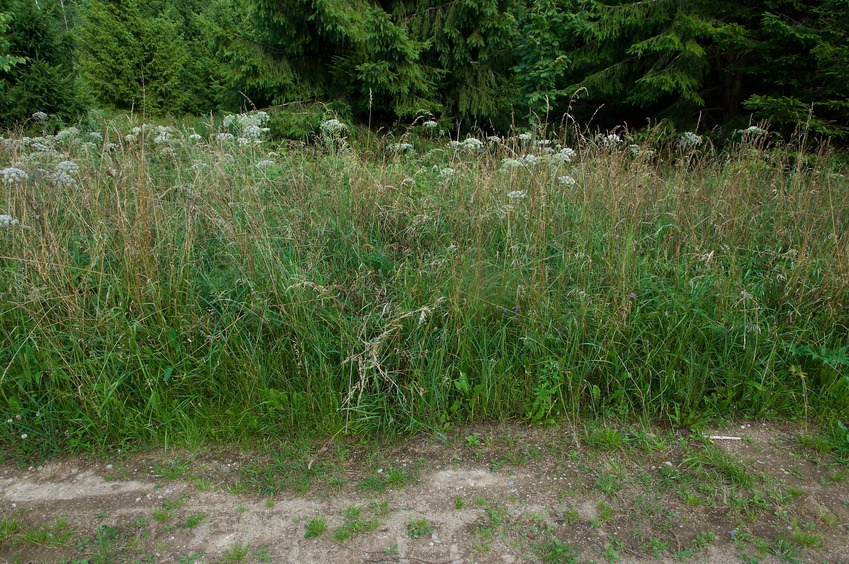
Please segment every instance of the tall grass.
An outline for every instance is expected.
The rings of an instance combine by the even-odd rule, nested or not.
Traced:
[[[461,421],[519,419],[542,422],[554,417],[599,414],[646,417],[686,426],[714,416],[803,417],[808,411],[826,418],[849,409],[847,334],[849,323],[849,180],[829,151],[803,155],[792,144],[778,145],[767,136],[746,135],[723,152],[651,140],[636,145],[586,136],[568,136],[577,154],[567,163],[550,157],[559,140],[509,138],[500,143],[453,145],[423,130],[407,135],[414,149],[388,144],[366,156],[346,146],[343,129],[311,146],[277,146],[220,140],[212,130],[200,140],[179,129],[130,131],[130,120],[103,123],[101,140],[81,132],[34,140],[12,135],[0,150],[0,165],[20,168],[30,175],[24,182],[0,184],[0,212],[20,221],[0,229],[0,436],[5,451],[22,455],[172,442],[193,444],[309,434],[443,428]],[[54,175],[58,161],[78,163],[72,182]]]

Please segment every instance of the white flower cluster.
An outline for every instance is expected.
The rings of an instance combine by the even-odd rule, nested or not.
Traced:
[[[133,127],[130,133],[125,136],[125,140],[130,143],[136,140],[142,133],[143,129],[140,127]]]
[[[414,148],[412,144],[404,142],[402,143],[395,143],[388,146],[389,150],[394,153],[403,153],[412,151]]]
[[[478,151],[484,148],[484,143],[480,140],[474,137],[469,137],[461,142],[453,141],[449,144],[455,148],[459,148],[470,151]]]
[[[19,221],[10,215],[2,214],[0,217],[0,228],[7,228],[19,224]]]
[[[761,136],[767,134],[767,132],[765,129],[755,126],[751,126],[744,130],[739,130],[741,133],[756,136]]]
[[[66,160],[57,164],[55,172],[53,176],[54,180],[60,185],[66,187],[71,187],[77,184],[76,179],[72,176],[79,173],[80,167],[75,162]]]
[[[262,169],[267,168],[274,165],[276,163],[272,160],[268,159],[264,159],[257,162],[255,166],[257,167],[255,168]]]
[[[331,139],[341,137],[348,131],[348,126],[337,119],[330,119],[325,121],[320,125],[320,129],[323,136]]]
[[[61,130],[54,135],[54,140],[58,142],[68,139],[77,137],[79,134],[79,130],[75,127],[71,127]]]
[[[264,125],[269,121],[270,117],[268,113],[264,111],[236,114],[229,114],[224,117],[223,124],[226,128],[234,125],[242,129],[244,129],[249,126],[256,126],[260,127]]]
[[[527,194],[526,191],[520,191],[516,190],[518,191],[512,191],[507,194],[508,198],[515,201],[518,200],[526,198]]]
[[[529,133],[525,133],[518,134],[518,139],[521,141],[526,142],[531,140],[533,136]]]
[[[255,112],[238,114],[229,114],[224,117],[223,122],[224,127],[228,128],[232,127],[234,132],[238,134],[237,141],[242,147],[251,144],[260,144],[262,135],[271,130],[264,125],[270,120],[269,113],[262,111]],[[221,139],[221,134],[218,135],[219,139]]]
[[[568,175],[564,175],[557,178],[558,182],[563,185],[566,186],[575,186],[577,182],[574,178]]]
[[[264,131],[268,131],[268,128],[263,128],[258,125],[251,124],[244,127],[242,131],[243,136],[250,139],[259,139]]]
[[[566,147],[553,154],[550,158],[557,162],[566,163],[570,163],[576,156],[576,152],[572,149],[568,147]]]
[[[225,133],[219,133],[216,135],[216,139],[220,142],[225,143],[233,140],[236,137],[231,133],[227,132]]]
[[[448,179],[452,178],[455,174],[456,173],[455,169],[449,167],[445,167],[440,170],[439,173],[440,178],[444,179]]]
[[[429,121],[426,121],[422,124],[424,128],[431,129],[435,129],[438,125],[437,121],[431,120],[427,120]]]
[[[164,126],[156,126],[156,135],[154,138],[153,143],[159,145],[169,143],[173,140],[171,136],[173,131],[172,127]]]
[[[487,137],[487,141],[491,146],[494,145],[500,145],[503,141],[501,137],[494,135]]]
[[[0,170],[0,177],[4,184],[12,184],[24,182],[29,178],[28,174],[23,170],[13,167],[8,167]]]
[[[77,184],[76,180],[70,175],[66,173],[57,171],[53,176],[53,177],[57,184],[67,188],[71,187]]]
[[[191,133],[193,134],[188,135],[187,139],[192,142],[199,142],[203,140],[202,136],[196,133]]]
[[[693,132],[687,131],[681,135],[681,137],[677,140],[676,145],[681,149],[694,149],[702,145],[703,141],[703,137]]]
[[[66,161],[62,161],[56,165],[56,172],[63,172],[69,174],[78,174],[80,170],[79,165],[72,161],[64,160]]]
[[[38,112],[33,113],[31,117],[33,121],[35,121],[41,123],[45,123],[49,117],[47,113],[40,111],[36,111]]]
[[[501,161],[502,168],[507,169],[515,168],[519,168],[524,166],[524,164],[521,160],[517,159],[510,158],[506,158]]]
[[[93,131],[88,134],[91,139],[97,142],[101,142],[103,141],[103,137],[101,133],[94,131]]]
[[[621,143],[622,139],[617,133],[611,133],[606,135],[602,138],[602,142],[605,146],[609,147],[613,147]]]
[[[656,154],[655,150],[651,148],[647,148],[637,144],[630,144],[629,149],[630,153],[635,157],[652,157]]]

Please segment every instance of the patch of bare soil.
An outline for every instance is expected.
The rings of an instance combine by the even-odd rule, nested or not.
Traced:
[[[470,429],[445,437],[416,437],[391,446],[353,446],[343,442],[308,446],[284,445],[264,452],[149,453],[107,461],[68,459],[30,468],[0,467],[0,562],[398,562],[421,563],[522,562],[675,562],[849,562],[849,470],[830,455],[827,443],[805,440],[803,430],[786,425],[740,423],[697,433],[647,429],[504,426]]]

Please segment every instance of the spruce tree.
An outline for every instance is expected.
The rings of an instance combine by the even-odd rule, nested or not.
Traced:
[[[134,0],[89,0],[80,30],[80,63],[83,76],[88,86],[100,102],[117,109],[143,111],[150,114],[183,113],[194,109],[189,65],[190,53],[180,28],[179,13],[168,5],[162,5],[158,11],[148,5],[147,10],[156,14],[142,12],[145,3]]]
[[[9,29],[9,23],[12,18],[11,14],[0,12],[0,72],[8,72],[15,66],[26,62],[25,57],[16,56],[10,52],[10,44],[5,35]]]
[[[0,12],[11,15],[11,22],[7,17],[8,30],[6,36],[9,52],[15,54],[16,58],[0,68],[0,74],[4,87],[0,92],[0,123],[6,125],[27,120],[36,112],[42,112],[70,119],[81,111],[82,107],[77,91],[74,64],[74,47],[70,31],[66,26],[63,6],[52,0],[40,0],[38,4],[33,0],[13,0],[0,3]]]
[[[572,92],[584,87],[589,95],[583,114],[586,118],[603,103],[608,124],[624,121],[640,124],[644,118],[671,117],[679,126],[690,127],[699,116],[703,125],[746,124],[753,116],[789,128],[805,122],[815,132],[841,136],[847,136],[847,82],[845,78],[849,54],[846,41],[848,4],[842,0],[754,0],[742,3],[725,0],[615,0],[587,3],[586,30],[579,45],[569,51],[571,62],[567,69]]]
[[[510,77],[515,18],[509,13],[514,0],[458,0],[447,4],[432,1],[306,0],[255,0],[249,9],[239,8],[234,0],[216,0],[217,9],[205,12],[216,42],[217,52],[226,62],[228,83],[239,88],[256,103],[277,104],[311,99],[344,100],[360,117],[369,114],[386,120],[413,116],[421,110],[444,112],[463,118],[483,120],[505,115],[516,95]]]

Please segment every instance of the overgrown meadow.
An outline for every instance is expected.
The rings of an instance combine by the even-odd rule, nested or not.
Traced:
[[[689,426],[727,417],[819,419],[834,427],[849,409],[849,233],[849,181],[845,165],[829,151],[750,127],[720,150],[694,133],[668,139],[658,133],[591,135],[574,128],[452,141],[431,122],[419,122],[396,139],[355,134],[333,119],[307,144],[276,144],[264,138],[265,113],[251,113],[189,128],[144,124],[125,118],[37,137],[8,134],[0,149],[0,442],[9,457],[162,444],[198,445],[202,443],[446,429],[466,422],[516,420],[544,424],[559,418],[614,417]]]

